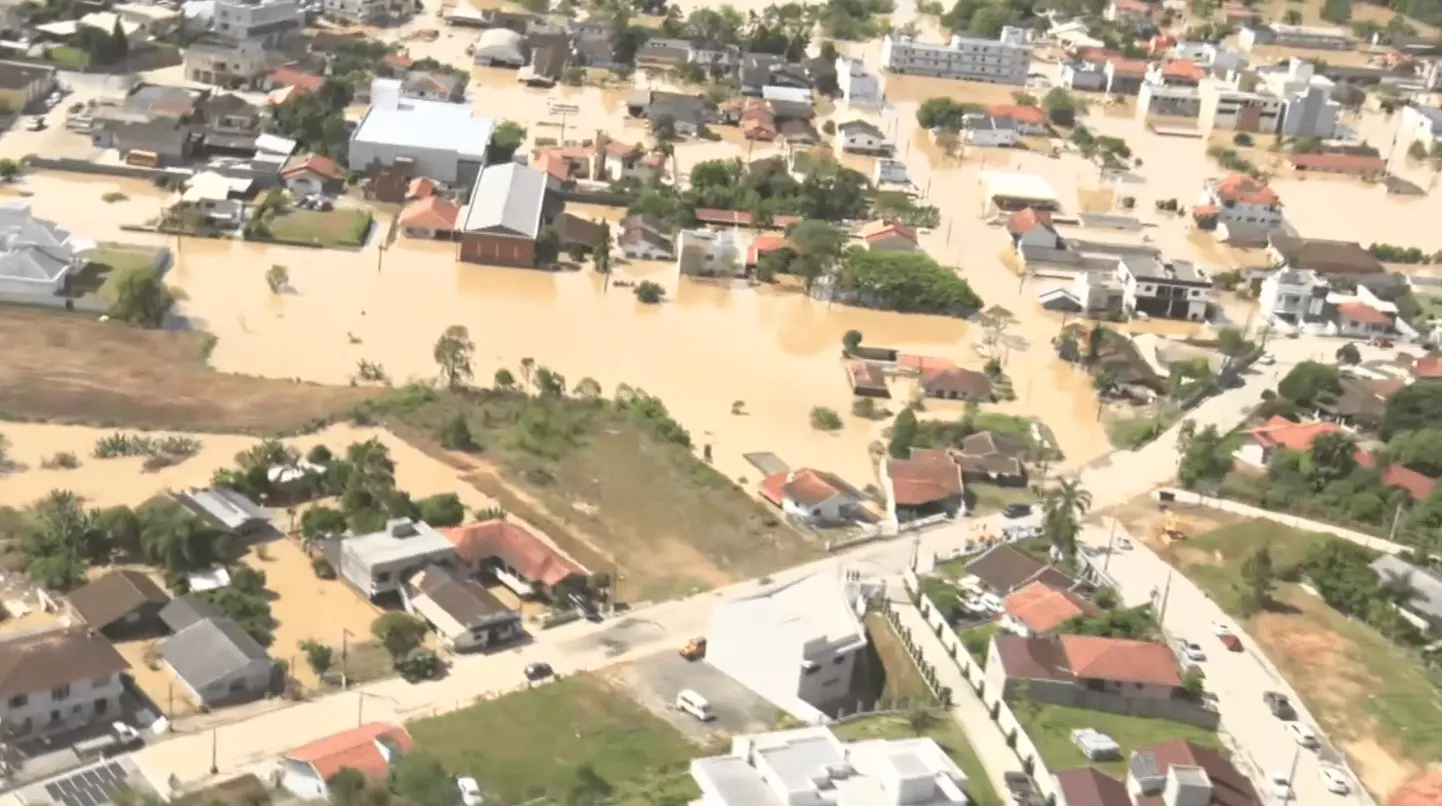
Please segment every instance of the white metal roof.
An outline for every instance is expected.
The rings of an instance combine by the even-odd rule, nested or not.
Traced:
[[[351,142],[372,143],[392,146],[455,152],[462,158],[483,159],[494,129],[494,121],[490,118],[476,116],[469,104],[402,98],[387,85],[383,85],[384,79],[377,79],[372,86],[372,104],[354,132]]]
[[[987,198],[1000,197],[1044,201],[1055,203],[1059,201],[1056,192],[1044,178],[1035,174],[1015,172],[989,171],[982,173],[982,179],[985,185]]]
[[[519,235],[534,239],[539,232],[541,215],[548,175],[536,169],[509,162],[504,164],[488,166],[478,174],[463,221],[462,230],[468,232],[480,231],[500,227]]]
[[[853,607],[853,588],[834,574],[817,572],[793,581],[774,586],[756,594],[735,599],[717,606],[715,616],[746,623],[758,632],[767,632],[769,647],[788,642],[801,648],[818,638],[835,643],[851,638],[865,645],[868,636]]]

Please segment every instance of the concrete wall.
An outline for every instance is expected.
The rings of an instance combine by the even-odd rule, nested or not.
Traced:
[[[101,679],[85,679],[76,681],[65,687],[64,696],[56,700],[53,690],[28,692],[23,703],[16,705],[14,696],[0,703],[0,718],[9,730],[25,736],[37,736],[61,730],[75,728],[97,722],[109,722],[120,717],[120,697],[124,690],[120,675],[113,674]],[[96,714],[96,704],[105,702],[103,713]],[[21,725],[28,718],[31,722],[29,730],[22,730]]]
[[[1167,719],[1194,725],[1215,731],[1220,723],[1220,713],[1189,701],[1167,698],[1125,696],[1109,692],[1094,691],[1073,684],[1054,681],[1037,680],[1028,682],[1027,691],[1029,698],[1040,702],[1062,706],[1083,708],[1117,714]]]
[[[1251,518],[1267,519],[1303,530],[1326,533],[1358,544],[1373,550],[1389,554],[1399,554],[1405,547],[1368,534],[1327,523],[1262,509],[1242,503],[1214,497],[1204,496],[1197,493],[1179,489],[1166,489],[1173,494],[1178,504],[1203,506]]]

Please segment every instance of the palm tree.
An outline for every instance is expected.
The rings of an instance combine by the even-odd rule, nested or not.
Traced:
[[[1042,502],[1043,512],[1043,532],[1055,548],[1068,557],[1074,557],[1076,549],[1076,537],[1080,527],[1080,520],[1090,510],[1093,499],[1092,494],[1082,486],[1077,478],[1061,478],[1043,494]]]
[[[147,559],[171,572],[180,572],[199,566],[210,558],[209,543],[212,536],[202,523],[178,506],[153,507],[148,513],[141,531],[140,542]]]

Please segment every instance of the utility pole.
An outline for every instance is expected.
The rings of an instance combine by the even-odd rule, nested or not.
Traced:
[[[1117,521],[1113,519],[1107,547],[1107,551],[1102,570],[1104,574],[1107,572],[1112,554],[1116,533]]]
[[[1160,604],[1157,617],[1157,621],[1159,625],[1164,624],[1164,617],[1168,603],[1171,584],[1172,582],[1173,570],[1169,567],[1168,574],[1160,600]]]
[[[341,685],[342,689],[346,688],[348,683],[346,669],[346,664],[348,653],[348,643],[349,631],[343,628],[342,633],[342,648],[340,668],[341,670]]]
[[[212,728],[212,746],[211,763],[209,771],[212,776],[218,774],[218,728]]]
[[[1402,506],[1399,502],[1395,510],[1393,521],[1389,531],[1388,541],[1395,544],[1396,540],[1395,538],[1399,525]],[[1371,549],[1371,537],[1369,534],[1367,542],[1367,548]]]

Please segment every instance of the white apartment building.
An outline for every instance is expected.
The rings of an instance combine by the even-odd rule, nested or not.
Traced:
[[[1285,110],[1277,133],[1289,137],[1318,137],[1328,140],[1335,135],[1340,112],[1340,104],[1332,99],[1335,83],[1326,77],[1316,75],[1313,63],[1293,57],[1287,64],[1258,70],[1257,77],[1267,92],[1285,101]]]
[[[1278,195],[1266,183],[1238,173],[1232,173],[1219,179],[1206,181],[1201,197],[1193,212],[1200,219],[1213,216],[1217,224],[1253,224],[1270,228],[1280,226],[1283,221],[1282,205]]]
[[[883,41],[882,62],[886,69],[895,73],[925,75],[945,78],[1003,84],[1024,85],[1030,65],[1031,50],[1025,29],[1006,27],[997,41],[954,35],[948,43],[920,43],[909,37],[888,34]]]
[[[1211,280],[1205,273],[1186,261],[1163,261],[1151,256],[1134,254],[1121,257],[1117,262],[1116,277],[1122,288],[1124,310],[1132,314],[1140,313],[1155,318],[1181,319],[1191,321],[1205,321],[1213,295]]]
[[[1263,93],[1242,91],[1221,81],[1206,80],[1199,86],[1200,104],[1200,122],[1203,129],[1273,134],[1277,132],[1281,124],[1286,106],[1282,98]]]
[[[678,272],[684,275],[711,277],[718,276],[733,276],[746,271],[740,247],[734,234],[728,230],[695,229],[681,231],[678,236],[676,249]]]
[[[1294,324],[1316,321],[1323,319],[1330,286],[1324,277],[1314,271],[1285,268],[1274,272],[1263,280],[1258,300],[1264,320],[1268,322],[1279,320]]]
[[[962,806],[970,802],[965,775],[933,739],[925,738],[892,740],[874,739],[843,744],[827,727],[813,727],[734,737],[730,754],[693,760],[690,773],[703,794],[698,806],[823,806],[827,804],[866,806]]]
[[[824,707],[848,702],[856,660],[869,642],[862,618],[866,609],[859,584],[826,572],[819,572],[720,604],[714,609],[708,634],[707,661],[720,670],[799,719],[812,723],[825,719]]]
[[[211,28],[213,33],[232,41],[258,40],[266,44],[276,44],[290,32],[299,31],[304,23],[304,14],[296,0],[214,0]]]
[[[1300,26],[1275,22],[1264,25],[1244,25],[1238,33],[1238,43],[1246,51],[1258,45],[1269,45],[1302,49],[1325,50],[1352,50],[1358,42],[1346,29],[1327,26]]]
[[[379,21],[389,19],[405,19],[410,17],[414,11],[414,0],[323,0],[323,12],[328,16],[350,21]]]
[[[105,637],[84,627],[37,630],[13,635],[0,642],[0,731],[9,738],[34,737],[100,722],[106,724],[121,718],[120,700],[124,689],[122,675],[130,666]]]
[[[1246,59],[1243,54],[1214,43],[1201,41],[1180,42],[1170,50],[1171,58],[1177,60],[1190,60],[1217,74],[1246,67]]]
[[[868,72],[860,61],[843,57],[837,57],[835,65],[838,87],[844,99],[850,104],[871,107],[879,106],[883,103],[884,97],[881,78]]]
[[[1430,147],[1431,143],[1442,137],[1442,109],[1410,105],[1402,108],[1402,130],[1412,141],[1419,141]]]

